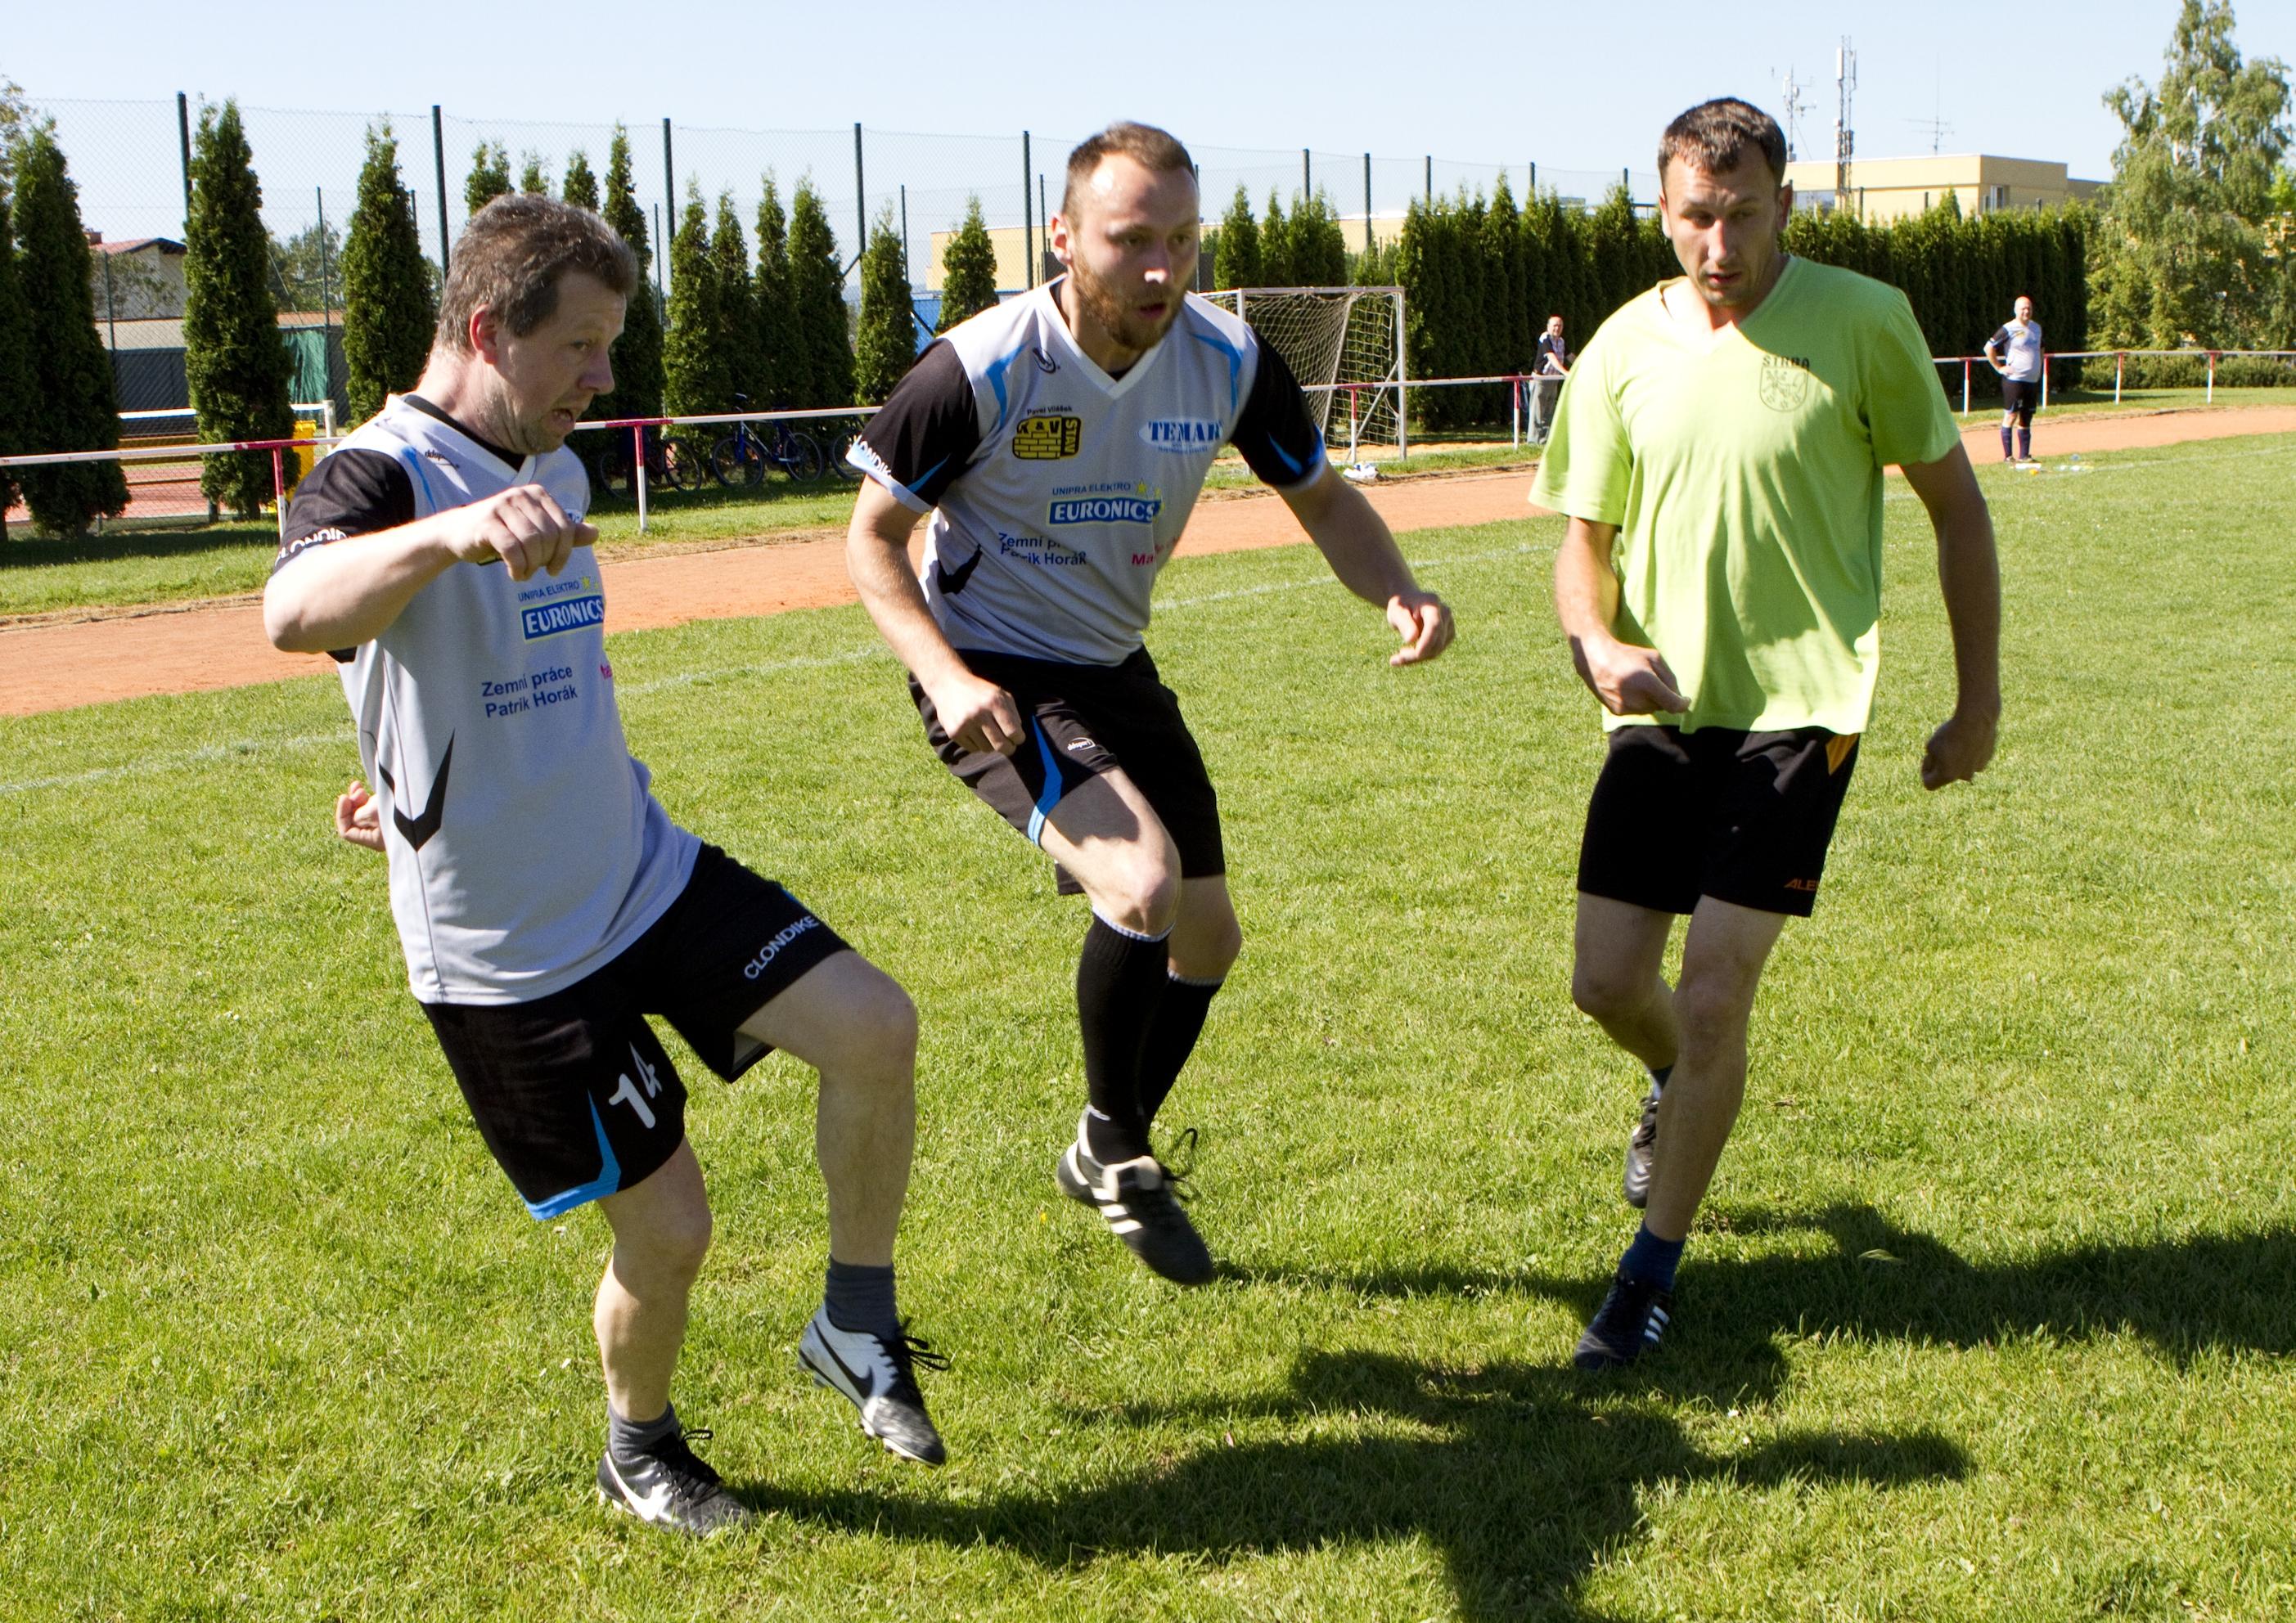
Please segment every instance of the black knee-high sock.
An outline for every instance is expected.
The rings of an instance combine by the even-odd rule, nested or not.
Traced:
[[[2000,437],[2003,457],[2005,461],[2012,456],[2012,428],[2005,423],[2000,430]]]
[[[1167,971],[1166,932],[1151,939],[1114,927],[1095,913],[1083,945],[1078,970],[1077,997],[1090,1108],[1086,1118],[1086,1146],[1095,1160],[1105,1163],[1131,1160],[1149,1153],[1146,1123],[1138,1090],[1144,1042],[1164,992]]]
[[[1144,1120],[1152,1124],[1197,1043],[1211,1001],[1224,983],[1219,980],[1191,980],[1174,975],[1168,980],[1160,1005],[1146,1037],[1139,1072],[1139,1099]]]
[[[2021,460],[2030,459],[2030,452],[2031,431],[2030,428],[2021,425],[2017,431],[2018,455]]]

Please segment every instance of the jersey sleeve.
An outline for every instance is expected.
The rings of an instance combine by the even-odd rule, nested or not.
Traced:
[[[2011,336],[2005,324],[1987,340],[1984,348],[1988,350],[2005,348],[2011,342]]]
[[[1618,526],[1624,521],[1633,461],[1624,420],[1607,365],[1611,351],[1599,331],[1562,384],[1554,422],[1529,498],[1532,504],[1587,522]]]
[[[1323,439],[1308,413],[1300,386],[1280,354],[1266,343],[1260,343],[1252,386],[1229,439],[1259,480],[1278,490],[1304,484],[1320,474],[1325,459]]]
[[[870,419],[848,452],[848,460],[914,512],[929,512],[971,463],[981,442],[980,414],[972,384],[956,351],[945,339],[933,343],[898,383],[887,401]]]
[[[1891,289],[1866,351],[1865,411],[1876,464],[1920,465],[1939,461],[1958,442],[1958,431],[1937,369],[1910,306],[1902,293]]]
[[[415,516],[414,490],[406,470],[396,458],[380,451],[352,447],[339,450],[321,460],[299,483],[291,496],[273,572],[315,547],[356,536],[398,528],[413,521]]]

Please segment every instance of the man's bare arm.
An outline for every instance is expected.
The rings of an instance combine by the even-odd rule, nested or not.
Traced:
[[[1383,609],[1404,645],[1390,657],[1391,665],[1414,664],[1436,658],[1453,640],[1455,630],[1450,611],[1439,596],[1419,586],[1384,521],[1358,489],[1346,481],[1326,463],[1315,480],[1278,491],[1327,561],[1339,581],[1360,599]]]
[[[940,631],[910,566],[908,542],[920,517],[873,480],[863,481],[847,539],[849,571],[862,602],[890,646],[927,693],[946,734],[966,750],[1010,753],[1022,739],[1019,709],[1008,693],[972,673]]]
[[[1619,583],[1610,559],[1618,527],[1571,518],[1557,555],[1554,579],[1556,611],[1580,678],[1612,714],[1682,713],[1690,708],[1664,659],[1654,649],[1622,643],[1611,632],[1619,602]]]
[[[1990,515],[1964,447],[1956,443],[1948,455],[1932,463],[1906,466],[1903,471],[1929,513],[1937,539],[1940,584],[1953,642],[1957,690],[1955,711],[1931,735],[1921,763],[1922,782],[1929,790],[1971,779],[1988,764],[1994,753],[2002,701],[1999,668],[2000,593],[1997,558]]]
[[[273,645],[289,652],[315,652],[360,645],[385,632],[420,591],[456,562],[507,564],[514,579],[525,580],[541,570],[558,574],[574,547],[595,541],[595,527],[571,520],[539,485],[529,484],[404,525],[311,547],[270,578],[264,594],[264,627]]]

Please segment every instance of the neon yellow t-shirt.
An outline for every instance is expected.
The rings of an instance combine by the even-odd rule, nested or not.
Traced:
[[[1613,635],[1661,652],[1692,708],[1682,717],[1605,717],[1605,727],[1652,722],[1763,731],[1813,726],[1849,734],[1866,730],[1878,666],[1884,465],[1937,462],[1956,444],[1957,431],[1925,342],[1902,292],[1864,275],[1795,258],[1751,316],[1706,339],[1670,319],[1655,288],[1615,311],[1595,334],[1565,385],[1531,501],[1570,516],[1619,527],[1612,560],[1621,587]]]

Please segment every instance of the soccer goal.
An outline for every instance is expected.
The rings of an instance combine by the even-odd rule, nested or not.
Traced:
[[[1346,445],[1349,463],[1359,459],[1359,447],[1374,444],[1407,447],[1403,412],[1405,308],[1403,290],[1398,287],[1342,287],[1339,288],[1250,288],[1213,291],[1203,296],[1244,319],[1260,340],[1281,353],[1301,384],[1328,446]]]

